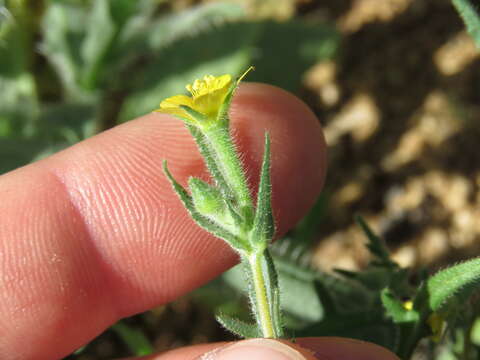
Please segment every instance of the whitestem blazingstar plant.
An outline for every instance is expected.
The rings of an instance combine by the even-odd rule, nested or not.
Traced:
[[[255,207],[246,179],[245,173],[229,130],[229,109],[236,87],[250,69],[235,81],[228,74],[217,77],[208,75],[185,86],[192,96],[178,95],[163,100],[156,111],[172,115],[182,120],[194,138],[210,172],[214,185],[193,177],[188,180],[189,192],[176,181],[168,170],[166,161],[164,161],[164,170],[174,189],[195,222],[204,229],[227,242],[239,255],[244,266],[248,281],[248,290],[252,311],[256,320],[256,325],[247,324],[224,315],[216,316],[220,323],[231,331],[246,338],[254,337],[278,338],[283,336],[279,299],[280,298],[277,276],[272,259],[267,248],[274,234],[274,222],[271,205],[270,161],[270,142],[268,134],[265,135],[265,147],[257,198]]]

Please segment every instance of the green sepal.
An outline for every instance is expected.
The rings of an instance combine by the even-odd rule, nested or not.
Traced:
[[[259,188],[257,196],[257,203],[254,220],[253,229],[250,238],[251,244],[255,246],[266,247],[273,237],[275,231],[271,203],[271,191],[270,168],[270,140],[267,132],[265,135],[265,143],[263,160],[260,178]]]
[[[256,324],[250,324],[237,319],[225,314],[220,313],[215,316],[216,319],[225,329],[242,338],[248,339],[251,338],[258,338],[262,336],[258,329]]]
[[[237,81],[233,81],[222,104],[219,109],[217,117],[217,122],[221,124],[223,126],[228,127],[229,125],[229,119],[228,112],[230,108],[231,102],[233,98],[234,93],[238,85]]]
[[[243,223],[243,218],[238,214],[237,210],[233,207],[231,202],[229,201],[227,201],[225,202],[229,211],[229,213],[232,218],[236,227],[241,227]]]
[[[132,328],[122,321],[120,321],[115,324],[111,326],[111,329],[119,336],[132,352],[135,356],[139,356],[150,355],[155,351],[153,346],[145,335],[142,330],[138,329]]]
[[[200,214],[205,216],[218,215],[222,217],[226,209],[226,205],[223,200],[221,192],[216,188],[207,183],[202,180],[197,178],[191,177],[188,182],[189,187],[194,206],[195,208]]]
[[[453,266],[438,272],[427,280],[421,289],[419,295],[419,302],[423,298],[428,304],[429,309],[435,312],[441,310],[451,302],[460,300],[464,302],[480,284],[480,258],[476,258]]]
[[[250,67],[247,71],[233,81],[232,82],[223,102],[219,110],[217,117],[217,121],[224,126],[228,127],[229,123],[229,118],[228,113],[234,93],[238,86],[241,80],[253,67]]]
[[[216,158],[214,151],[210,148],[209,143],[204,134],[196,127],[192,125],[186,124],[188,129],[194,138],[201,154],[204,159],[208,169],[213,179],[220,190],[227,199],[233,199],[234,197],[233,192],[224,177],[217,163]]]
[[[381,291],[381,300],[384,307],[388,316],[397,324],[402,323],[409,323],[417,321],[420,317],[418,312],[415,308],[407,309],[404,305],[404,303],[394,296],[390,289],[386,288]]]
[[[195,208],[191,196],[187,192],[172,176],[168,169],[166,159],[163,162],[163,169],[167,177],[170,181],[174,190],[177,194],[194,221],[200,226],[217,237],[224,240],[233,248],[238,252],[242,252],[248,249],[248,245],[242,243],[241,239],[219,225],[214,223],[204,216],[199,213]]]
[[[189,115],[197,121],[193,124],[201,128],[208,123],[209,119],[208,117],[201,113],[196,111],[188,106],[184,105],[179,105],[179,107],[183,110]],[[190,122],[192,121],[187,121]]]

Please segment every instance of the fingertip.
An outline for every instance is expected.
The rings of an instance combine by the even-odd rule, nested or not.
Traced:
[[[376,344],[364,341],[353,339],[337,337],[311,337],[309,338],[301,338],[297,339],[296,343],[304,348],[308,349],[313,352],[315,358],[320,359],[351,360],[400,360],[397,356],[385,348]]]
[[[183,184],[189,176],[207,177],[205,166],[190,135],[181,122],[169,116],[153,113],[102,133],[38,163],[30,165],[2,177],[0,182],[1,208],[5,215],[0,226],[0,263],[4,264],[0,285],[13,289],[3,295],[4,310],[0,319],[0,331],[15,325],[22,337],[10,332],[0,342],[0,352],[17,353],[27,358],[39,353],[42,358],[57,358],[86,342],[120,317],[143,311],[155,305],[169,301],[199,286],[234,264],[236,257],[226,244],[201,230],[191,220],[162,173],[162,159],[168,160],[171,173]],[[280,233],[284,232],[304,215],[320,191],[325,171],[325,145],[318,120],[299,99],[277,88],[260,84],[246,84],[240,87],[234,99],[231,116],[232,125],[253,184],[257,181],[263,152],[263,131],[269,131],[272,143],[272,170],[273,202]],[[45,324],[41,335],[34,330],[37,323]],[[23,310],[33,308],[37,317]],[[21,346],[26,341],[33,346]]]
[[[315,358],[311,352],[295,344],[285,340],[278,340],[262,338],[256,339],[249,339],[230,344],[210,351],[196,358],[195,360],[242,360],[246,359],[253,360],[262,360],[266,359],[273,360],[314,360]]]

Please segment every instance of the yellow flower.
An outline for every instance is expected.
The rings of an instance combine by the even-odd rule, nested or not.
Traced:
[[[408,301],[403,302],[403,306],[405,310],[409,311],[413,310],[413,302],[410,300],[406,300]]]
[[[193,84],[187,84],[186,89],[191,93],[191,97],[184,95],[177,95],[163,100],[160,104],[160,108],[155,111],[177,116],[186,120],[196,122],[198,121],[181,106],[185,106],[201,114],[209,119],[216,119],[219,111],[228,94],[231,89],[232,81],[232,77],[227,74],[217,77],[208,74],[202,79],[195,80]]]
[[[190,92],[191,96],[181,95],[172,96],[164,100],[160,103],[160,107],[155,111],[176,116],[186,121],[200,126],[204,125],[195,113],[199,114],[206,119],[208,123],[218,119],[219,111],[227,100],[227,96],[231,100],[231,95],[235,88],[244,77],[254,68],[251,66],[233,83],[231,75],[227,74],[216,77],[208,74],[201,79],[194,80],[193,84],[187,84],[186,89]]]

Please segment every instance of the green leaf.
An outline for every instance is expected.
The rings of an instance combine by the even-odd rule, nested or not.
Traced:
[[[475,258],[440,271],[426,281],[426,295],[429,307],[433,311],[437,311],[441,309],[451,301],[458,299],[465,299],[477,288],[480,283],[480,258]]]
[[[110,68],[120,69],[131,64],[135,64],[139,57],[150,58],[157,56],[164,48],[179,40],[196,36],[200,33],[211,30],[227,22],[234,21],[245,16],[245,11],[243,7],[229,2],[215,2],[191,7],[183,11],[169,14],[158,19],[155,13],[156,5],[149,0],[137,5],[138,11],[125,22],[120,33],[109,58]],[[111,3],[113,16],[115,15],[117,2],[137,3],[137,1],[127,0],[114,0]]]
[[[281,291],[280,296],[283,312],[290,317],[295,318],[296,322],[304,324],[319,321],[324,317],[325,311],[323,301],[324,299],[317,296],[313,279],[296,277],[289,273],[285,272],[283,268],[275,258],[276,267],[278,271],[279,282]]]
[[[392,323],[391,319],[386,319],[381,308],[368,310],[352,311],[334,315],[296,332],[297,337],[324,336],[344,337],[368,341],[380,345],[393,350],[396,344],[398,329],[396,325]]]
[[[30,10],[21,2],[9,2],[7,7],[0,5],[0,92],[1,96],[0,107],[0,137],[12,136],[17,137],[27,137],[32,135],[33,126],[40,112],[37,96],[37,87],[33,74],[29,71],[33,53],[32,39],[33,35],[29,22]]]
[[[141,0],[134,1],[128,0],[109,0],[110,14],[113,21],[117,26],[118,28],[122,28],[127,22],[129,20],[137,14],[144,8],[152,13],[156,10],[153,6],[152,1],[143,1],[143,5]]]
[[[334,298],[330,292],[324,284],[320,281],[314,281],[315,292],[315,296],[320,300],[321,298],[321,308],[323,312],[330,315],[338,313],[338,308]],[[322,312],[321,317],[325,316]]]
[[[312,66],[320,61],[332,58],[335,54],[340,42],[340,37],[333,25],[317,22],[307,22],[296,19],[285,22],[266,21],[259,24],[258,38],[254,44],[255,54],[251,61],[256,70],[249,76],[249,80],[268,83],[282,88],[297,94],[301,90],[303,75]]]
[[[167,165],[167,163],[164,159],[163,166],[163,170],[170,181],[175,191],[195,222],[201,227],[216,236],[224,240],[237,251],[242,252],[248,249],[248,245],[244,244],[242,240],[219,225],[214,223],[207,218],[203,216],[195,209],[191,196],[187,192],[173,177],[169,171]]]
[[[417,321],[419,318],[418,312],[414,309],[407,309],[401,301],[395,297],[393,293],[386,287],[381,293],[381,300],[384,307],[388,316],[392,318],[395,323],[408,323]]]
[[[130,350],[134,356],[142,356],[152,354],[155,350],[151,343],[140,329],[136,329],[131,327],[120,321],[113,325],[111,329],[116,332],[127,345]]]
[[[113,20],[111,12],[110,5],[108,0],[94,0],[91,10],[88,17],[85,38],[82,44],[81,51],[83,62],[81,81],[82,86],[88,90],[94,90],[98,85],[100,74],[103,68],[105,57],[107,56],[113,41],[119,30]]]
[[[264,153],[260,179],[259,188],[257,196],[257,204],[255,212],[255,216],[253,226],[253,230],[250,236],[250,243],[255,246],[264,247],[271,241],[275,230],[274,227],[273,217],[271,205],[271,191],[270,168],[270,141],[268,133],[265,133],[265,140]]]
[[[185,11],[167,16],[153,23],[148,32],[141,35],[147,36],[149,45],[152,50],[157,51],[173,42],[185,37],[207,31],[219,26],[223,23],[234,21],[243,18],[246,14],[244,7],[240,5],[232,3],[218,1],[220,2],[209,3],[193,7]]]
[[[40,111],[37,95],[37,91],[34,79],[30,73],[25,72],[18,75],[12,76],[13,77],[0,75],[0,93],[2,97],[0,103],[0,137],[15,136],[27,137],[31,136],[33,131],[35,122],[38,118]]]
[[[12,77],[18,76],[27,70],[29,59],[30,44],[29,41],[29,35],[22,26],[21,19],[16,18],[9,9],[0,5],[0,75]]]
[[[227,330],[240,337],[245,339],[262,337],[258,329],[256,324],[249,324],[230,316],[225,314],[220,313],[215,316],[217,321]]]
[[[73,352],[73,355],[80,355],[83,351],[84,353],[85,349],[88,347],[88,343],[87,345],[81,347]]]
[[[452,2],[458,12],[462,18],[467,28],[467,30],[474,40],[478,49],[480,49],[480,25],[479,4],[477,0],[476,6],[469,0],[452,0]]]
[[[375,234],[361,216],[355,216],[355,220],[362,229],[369,241],[366,246],[370,251],[378,260],[375,264],[376,265],[384,266],[389,267],[396,268],[399,266],[391,260],[389,252],[384,243],[382,239]]]
[[[10,137],[12,138],[0,138],[0,174],[13,170],[30,162],[40,153],[46,150],[50,145],[49,143],[38,139],[29,139]]]
[[[57,73],[61,81],[67,97],[73,100],[77,100],[85,96],[77,81],[80,73],[81,65],[79,49],[85,33],[85,24],[87,13],[82,7],[59,2],[52,2],[47,9],[42,22],[43,38],[40,49]]]
[[[310,248],[317,232],[320,223],[323,221],[327,214],[328,199],[328,192],[323,191],[317,199],[314,205],[307,215],[303,218],[295,228],[293,234],[295,240],[294,242],[296,246],[300,246],[306,250]]]
[[[91,103],[81,103],[59,102],[48,105],[43,105],[41,114],[36,124],[35,130],[36,136],[48,139],[55,143],[60,142],[67,142],[70,146],[95,134],[95,106]]]

